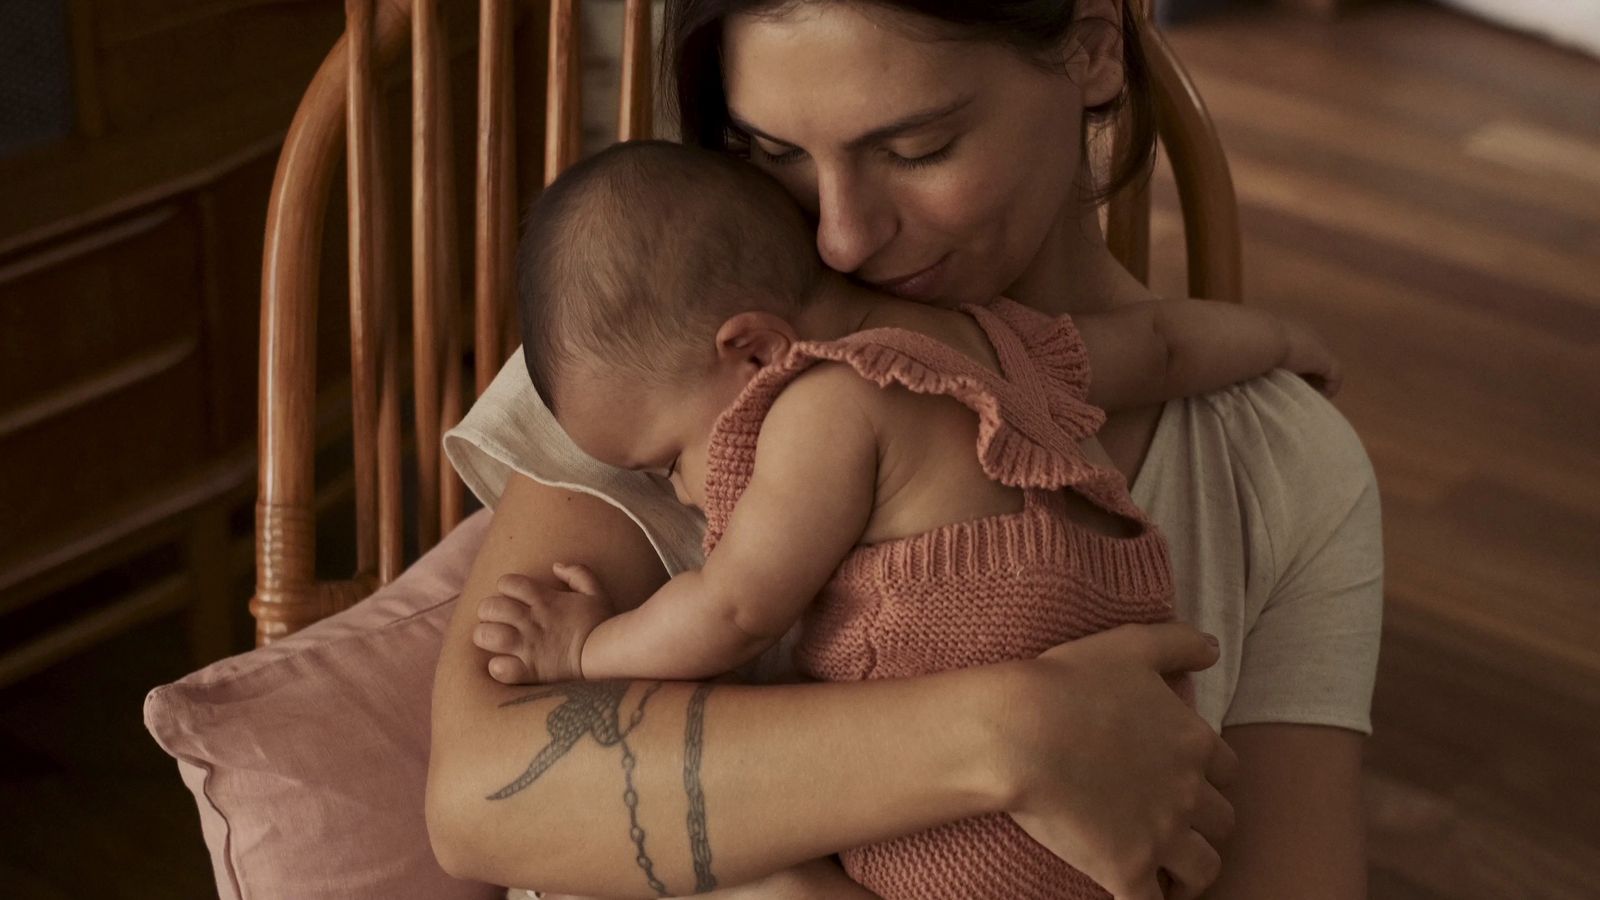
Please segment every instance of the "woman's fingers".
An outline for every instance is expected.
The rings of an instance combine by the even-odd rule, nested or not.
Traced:
[[[1119,891],[1112,891],[1114,900],[1164,900],[1164,891],[1156,878],[1145,878],[1139,884]]]
[[[1171,885],[1165,892],[1166,900],[1197,900],[1220,874],[1222,863],[1220,854],[1206,839],[1192,829],[1166,849],[1162,867],[1171,879]]]
[[[1233,779],[1238,760],[1213,728],[1172,690],[1171,676],[1213,666],[1220,653],[1201,632],[1181,622],[1121,626],[1054,647],[1023,671],[1021,699],[1007,707],[1017,710],[1016,728],[1005,733],[1003,769],[1014,772],[1014,798],[1006,812],[1030,835],[1113,893],[1117,900],[1162,900],[1158,871],[1167,868],[1176,890],[1202,890],[1214,876],[1210,860],[1232,829],[1232,806],[1220,789]]]
[[[1232,804],[1217,790],[1208,784],[1202,792],[1198,805],[1190,817],[1190,823],[1194,831],[1204,838],[1211,846],[1220,847],[1233,832],[1235,825],[1235,813]]]
[[[1219,735],[1214,744],[1213,751],[1206,768],[1206,776],[1209,783],[1220,789],[1229,788],[1235,783],[1240,765],[1237,755],[1227,743]]]
[[[1149,628],[1147,634],[1149,644],[1146,650],[1146,658],[1155,671],[1165,674],[1189,671],[1201,671],[1216,663],[1221,653],[1217,645],[1210,643],[1206,634],[1185,623],[1174,621],[1139,627]]]

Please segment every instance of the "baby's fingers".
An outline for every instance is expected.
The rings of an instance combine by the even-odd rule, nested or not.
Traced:
[[[514,626],[497,622],[482,622],[473,628],[473,642],[475,646],[492,653],[506,654],[515,652],[521,642],[520,632]]]
[[[514,626],[527,622],[531,616],[531,610],[528,604],[500,594],[487,596],[480,602],[478,608],[478,618],[484,622],[494,622]]]
[[[568,584],[575,592],[593,596],[601,594],[602,589],[598,580],[591,570],[584,566],[576,564],[556,563],[553,567],[554,574]]]
[[[501,575],[497,580],[495,588],[497,592],[513,599],[525,602],[533,602],[541,599],[549,589],[542,586],[533,579],[525,575],[517,574]]]
[[[523,661],[515,656],[502,655],[492,658],[488,665],[488,671],[492,678],[501,683],[510,685],[535,683],[537,680]]]

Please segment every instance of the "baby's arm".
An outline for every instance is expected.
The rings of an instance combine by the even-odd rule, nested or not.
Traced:
[[[790,629],[864,532],[873,508],[879,444],[870,409],[876,387],[843,366],[820,364],[800,376],[782,392],[767,415],[757,443],[755,474],[736,506],[726,532],[701,569],[676,576],[637,608],[598,624],[582,648],[581,666],[584,679],[631,678],[701,679],[723,673],[759,655]]]
[[[1304,376],[1329,397],[1338,391],[1341,368],[1332,354],[1308,328],[1258,309],[1223,302],[1184,300],[1135,303],[1105,312],[1072,316],[1088,350],[1091,374],[1088,401],[1107,410],[1136,408],[1176,398],[1209,392],[1283,368]]]

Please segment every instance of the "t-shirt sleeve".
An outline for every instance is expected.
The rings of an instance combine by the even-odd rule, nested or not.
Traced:
[[[1383,558],[1378,487],[1368,456],[1350,425],[1332,405],[1294,376],[1276,372],[1268,390],[1257,392],[1250,412],[1259,445],[1241,455],[1257,506],[1251,546],[1271,553],[1267,597],[1244,638],[1237,685],[1223,725],[1271,722],[1324,724],[1371,734],[1371,704],[1380,642],[1383,596]]]
[[[704,559],[699,548],[705,520],[695,511],[677,503],[671,487],[647,474],[614,468],[587,456],[566,434],[530,382],[519,350],[513,354],[461,421],[443,437],[445,454],[465,483],[486,506],[495,507],[513,472],[540,483],[596,496],[623,511],[644,531],[669,574],[699,567]]]

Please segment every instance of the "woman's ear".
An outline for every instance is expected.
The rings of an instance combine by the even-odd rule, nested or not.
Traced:
[[[1064,51],[1068,75],[1081,92],[1084,108],[1093,110],[1114,102],[1123,90],[1125,77],[1122,32],[1123,3],[1119,0],[1078,0],[1074,13],[1074,22],[1067,36]]]
[[[752,364],[759,369],[775,363],[784,357],[799,338],[792,325],[782,317],[766,312],[753,311],[736,314],[725,321],[716,334],[716,347],[719,364]]]

